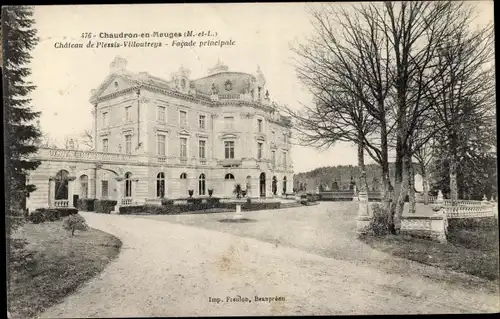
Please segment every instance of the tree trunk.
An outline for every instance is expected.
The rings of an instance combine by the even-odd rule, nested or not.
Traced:
[[[415,188],[414,171],[413,164],[410,159],[409,167],[408,171],[409,177],[409,213],[414,214],[415,214],[416,209]]]
[[[72,229],[72,233],[71,231],[72,236],[74,236],[75,229]]]
[[[394,226],[394,233],[397,233],[401,226],[401,219],[404,209],[405,199],[408,193],[409,187],[409,173],[411,162],[411,158],[405,154],[403,163],[402,180],[400,184],[399,192],[396,203],[395,207],[393,220]]]
[[[456,149],[456,135],[452,133],[450,136],[450,142],[449,163],[449,167],[450,189],[450,193],[451,205],[454,206],[457,204],[458,196],[457,173],[457,166]]]
[[[422,170],[423,176],[422,174],[423,182],[423,187],[424,205],[428,205],[429,203],[429,184],[427,175],[425,170]]]
[[[385,123],[381,123],[381,155],[382,163],[381,161],[382,179],[382,183],[383,205],[383,209],[389,217],[391,215],[390,212],[391,189],[391,185],[389,173],[388,154],[388,148],[387,131]],[[391,221],[392,223],[392,218],[388,218],[388,222]]]

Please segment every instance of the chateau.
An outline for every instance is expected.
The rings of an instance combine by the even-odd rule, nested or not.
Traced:
[[[29,177],[29,183],[35,184],[37,188],[27,200],[27,207],[31,210],[42,207],[72,207],[78,198],[114,199],[121,205],[142,204],[149,200],[164,198],[186,198],[190,189],[194,193],[193,197],[208,196],[208,190],[213,189],[213,197],[233,197],[234,184],[241,184],[242,189],[247,189],[250,198],[273,196],[273,184],[279,195],[292,192],[293,182],[293,165],[290,152],[291,122],[289,118],[279,114],[275,103],[270,101],[265,79],[259,67],[254,75],[231,71],[221,63],[210,69],[207,76],[196,79],[190,78],[190,71],[182,67],[168,80],[155,77],[145,72],[133,73],[127,70],[127,60],[117,56],[110,65],[110,73],[100,86],[92,91],[91,97],[93,121],[92,125],[94,149],[90,151],[41,147],[35,157],[42,163]]]

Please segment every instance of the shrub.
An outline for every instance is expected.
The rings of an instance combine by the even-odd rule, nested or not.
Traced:
[[[190,189],[192,190],[188,190],[189,197],[191,198],[193,196],[194,192],[194,190]]]
[[[174,200],[170,199],[162,199],[161,201],[161,205],[172,205],[174,204]]]
[[[452,231],[456,229],[466,229],[471,230],[479,228],[480,229],[485,229],[498,228],[498,220],[494,217],[480,217],[476,218],[458,218],[448,219],[448,231]]]
[[[79,213],[77,208],[56,208],[55,210],[58,212],[59,216],[59,218],[64,217],[65,217]]]
[[[373,235],[378,236],[388,235],[387,219],[387,215],[381,206],[381,205],[377,204],[373,204],[371,207],[372,212],[373,212],[371,221],[370,222],[369,226],[369,230]]]
[[[119,213],[122,214],[137,214],[144,213],[145,211],[145,206],[143,205],[137,205],[133,206],[121,206],[119,209]],[[157,206],[155,205],[150,205],[153,206]]]
[[[13,270],[17,270],[23,268],[23,267],[28,269],[33,267],[36,263],[35,252],[31,251],[27,249],[28,242],[24,239],[10,238],[9,241],[10,248],[8,256],[8,265],[9,269]]]
[[[117,201],[115,200],[96,200],[94,206],[95,204],[95,212],[98,213],[103,213],[107,214],[111,213],[112,210],[113,212],[115,205],[116,207]]]
[[[28,217],[28,221],[34,224],[37,224],[42,223],[46,221],[44,212],[39,210],[34,210]]]
[[[208,189],[208,194],[211,198],[212,197],[213,191],[213,189]]]
[[[77,201],[77,209],[80,211],[94,211],[95,207],[95,201],[98,199],[80,198]]]
[[[63,228],[69,231],[71,231],[71,235],[74,236],[74,232],[77,230],[81,231],[85,231],[88,230],[88,226],[85,221],[85,220],[82,215],[76,214],[74,214],[67,217],[63,220]]]

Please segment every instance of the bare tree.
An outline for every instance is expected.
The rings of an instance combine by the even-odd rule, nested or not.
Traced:
[[[93,150],[94,149],[93,138],[92,132],[90,130],[86,129],[81,135],[81,142],[82,146],[83,146],[89,149],[89,150]]]

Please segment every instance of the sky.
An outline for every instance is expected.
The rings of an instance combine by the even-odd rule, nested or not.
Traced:
[[[313,32],[306,9],[311,4],[297,3],[273,3],[269,4],[247,3],[243,4],[173,4],[58,6],[36,6],[34,16],[40,42],[32,52],[33,59],[31,64],[32,74],[31,80],[37,87],[32,96],[34,107],[42,112],[40,123],[42,131],[60,142],[67,136],[75,136],[92,127],[90,92],[101,84],[109,73],[109,64],[118,55],[128,60],[127,69],[134,72],[145,72],[167,79],[182,66],[191,70],[191,78],[207,76],[207,69],[215,65],[219,60],[228,66],[230,71],[253,73],[260,67],[266,79],[271,99],[279,104],[286,104],[293,108],[300,108],[302,104],[310,104],[311,97],[298,80],[293,66],[291,44],[303,42],[305,37]],[[54,46],[56,42],[87,43],[88,39],[82,38],[82,33],[91,33],[98,36],[92,40],[113,43],[110,39],[99,40],[98,33],[141,32],[184,32],[189,30],[217,32],[217,36],[210,40],[234,41],[234,45],[222,47],[190,47],[180,48],[171,46],[172,39],[136,39],[139,43],[146,40],[150,42],[161,41],[170,45],[159,48],[77,48],[58,49]],[[357,152],[355,147],[344,142],[326,150],[319,150],[309,147],[293,146],[291,155],[296,173],[308,171],[321,166],[357,165]],[[493,10],[492,2],[481,3],[484,16],[492,20]],[[339,7],[349,3],[338,3]],[[199,42],[202,38],[193,38]]]

